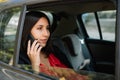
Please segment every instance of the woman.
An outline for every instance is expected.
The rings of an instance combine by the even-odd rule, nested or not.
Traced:
[[[37,72],[41,71],[40,67],[42,66],[47,67],[48,67],[48,68],[52,66],[53,67],[59,67],[66,68],[70,65],[66,65],[62,62],[60,61],[62,60],[55,56],[56,52],[54,55],[54,50],[52,48],[50,40],[51,33],[50,30],[51,32],[50,28],[51,30],[50,22],[48,18],[44,13],[35,11],[31,11],[27,13],[26,14],[24,25],[23,33],[21,43],[20,55],[19,59],[19,63],[24,64],[30,64],[31,62],[32,68],[33,70]],[[32,40],[33,38],[34,40],[34,41]]]

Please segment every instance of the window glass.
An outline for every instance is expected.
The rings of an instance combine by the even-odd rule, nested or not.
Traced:
[[[97,23],[96,22],[94,13],[86,13],[82,15],[82,18],[86,29],[89,37],[92,38],[100,39],[99,33],[98,32]]]
[[[19,19],[20,15],[20,8],[11,8],[13,9],[6,10],[1,12],[0,15],[0,61],[4,61],[3,62],[11,64],[13,62],[11,62],[13,55],[15,47],[15,41],[16,35],[18,24]]]
[[[100,25],[100,27],[102,34],[103,40],[114,41],[115,41],[115,27],[116,15],[116,11],[114,10],[110,10],[112,11],[101,11],[97,12]],[[89,38],[100,39],[100,33],[99,33],[97,24],[96,19],[94,13],[86,13],[82,15],[82,17],[86,30],[88,34]]]
[[[103,38],[105,40],[115,41],[115,23],[116,15],[116,11],[101,11],[103,12],[98,12],[98,15],[101,27]]]

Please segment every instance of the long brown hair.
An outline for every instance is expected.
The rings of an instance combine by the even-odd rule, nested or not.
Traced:
[[[28,59],[27,52],[27,45],[29,38],[28,37],[32,28],[35,24],[41,17],[45,17],[48,21],[48,22],[50,26],[50,22],[48,18],[44,13],[36,11],[30,11],[26,13],[25,21],[24,24],[23,29],[21,42],[20,53],[20,58],[18,59],[24,58],[22,57],[27,57]],[[50,39],[49,37],[48,41],[46,45],[42,50],[46,55],[47,57],[52,50],[52,48],[50,43],[52,42],[50,40],[51,36],[50,34]],[[51,28],[50,31],[51,33]]]

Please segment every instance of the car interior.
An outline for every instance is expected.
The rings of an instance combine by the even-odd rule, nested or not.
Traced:
[[[67,1],[63,3],[64,2],[61,2],[58,4],[51,3],[50,5],[42,4],[28,5],[27,8],[28,11],[32,11],[33,9],[39,11],[43,11],[49,18],[51,22],[52,26],[52,39],[53,46],[56,50],[56,56],[60,56],[62,57],[61,59],[65,64],[70,65],[70,68],[72,68],[76,71],[83,70],[99,72],[111,74],[114,74],[115,70],[115,42],[113,41],[109,41],[101,39],[102,38],[98,39],[90,38],[85,28],[84,22],[82,18],[82,15],[86,13],[90,13],[91,12],[95,14],[93,15],[97,15],[96,13],[99,11],[115,10],[115,6],[113,2],[111,1],[107,2],[103,0],[104,1],[96,2],[98,1],[91,3],[88,0],[88,4],[84,4],[84,1],[81,1],[81,3],[77,3],[77,1],[73,2],[75,3],[73,5],[72,2],[70,2],[66,5]],[[66,59],[67,57],[67,60],[71,63],[67,63]],[[99,27],[99,21],[97,24],[98,24]],[[53,6],[50,6],[51,5]],[[85,8],[82,8],[83,7]],[[96,19],[97,21],[97,18]]]
[[[52,46],[54,50],[55,56],[57,57],[65,64],[71,69],[75,71],[79,74],[83,76],[92,77],[96,80],[103,80],[103,75],[105,75],[105,80],[107,76],[108,77],[112,76],[112,78],[107,79],[110,80],[114,80],[113,75],[115,78],[119,71],[119,57],[117,53],[119,52],[119,48],[120,46],[118,46],[117,41],[119,44],[119,38],[118,40],[116,39],[120,37],[117,33],[117,28],[119,29],[117,22],[118,21],[116,16],[118,7],[116,2],[114,1],[116,0],[66,0],[62,1],[52,0],[46,0],[45,3],[38,0],[33,1],[33,3],[28,0],[23,5],[24,1],[24,0],[20,2],[19,1],[17,5],[17,0],[16,0],[15,4],[11,5],[12,3],[8,5],[7,4],[3,6],[1,4],[0,11],[0,44],[0,71],[6,76],[8,76],[5,78],[12,78],[12,76],[16,79],[17,76],[20,75],[19,79],[23,79],[21,77],[27,78],[26,75],[29,77],[29,80],[33,80],[34,76],[35,77],[39,80],[41,78],[47,79],[54,80],[52,76],[40,73],[40,75],[36,75],[32,69],[29,58],[26,54],[21,54],[20,49],[22,41],[21,40],[22,35],[23,26],[25,15],[26,12],[31,11],[39,11],[45,13],[48,17],[50,21],[51,29],[51,36]],[[25,60],[25,63],[21,63],[22,59]],[[116,77],[119,77],[120,79],[119,75]],[[11,7],[14,6],[16,7]],[[68,73],[70,72],[65,72]],[[88,73],[83,73],[86,72]],[[98,79],[95,78],[97,77]]]

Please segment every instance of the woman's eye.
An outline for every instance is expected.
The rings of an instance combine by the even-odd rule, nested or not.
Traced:
[[[47,26],[47,29],[50,30],[50,26]]]
[[[39,30],[40,30],[43,28],[41,27],[36,28]]]

